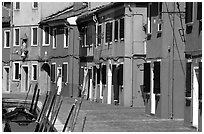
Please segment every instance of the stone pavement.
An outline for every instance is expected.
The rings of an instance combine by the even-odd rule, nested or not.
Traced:
[[[158,119],[152,116],[148,115],[145,114],[144,107],[125,107],[105,104],[101,104],[85,100],[84,100],[81,107],[74,131],[77,132],[81,132],[82,130],[83,123],[85,116],[86,118],[83,130],[85,132],[193,132],[197,131],[195,129],[184,126],[184,122],[183,119],[172,120],[168,119]],[[72,105],[74,102],[74,98],[64,98],[62,105],[62,106],[59,112],[58,119],[55,126],[56,127],[58,131],[62,131],[63,126],[65,122]],[[12,95],[15,98],[26,98],[22,95]],[[4,97],[7,96],[11,97],[11,95],[1,95]],[[39,100],[43,101],[43,95]]]

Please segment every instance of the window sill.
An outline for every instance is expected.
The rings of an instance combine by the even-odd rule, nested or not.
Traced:
[[[186,26],[192,26],[193,24],[193,22],[190,22],[186,23]]]
[[[50,46],[50,44],[44,44],[41,46]]]
[[[20,79],[13,79],[13,82],[20,82]]]
[[[4,49],[10,49],[10,47],[4,47]]]
[[[31,47],[37,47],[39,45],[31,45]]]

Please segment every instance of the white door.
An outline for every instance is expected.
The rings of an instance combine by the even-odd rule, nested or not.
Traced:
[[[151,114],[155,114],[156,106],[155,98],[155,94],[153,92],[154,83],[153,85],[154,82],[153,79],[154,74],[153,76],[153,68],[151,68],[151,87],[150,85],[151,89],[150,88],[151,96]]]
[[[198,67],[194,67],[193,70],[193,88],[192,92],[193,102],[193,119],[192,124],[193,126],[198,128],[198,114],[199,110],[198,112],[199,107],[198,96],[199,95],[198,92]]]

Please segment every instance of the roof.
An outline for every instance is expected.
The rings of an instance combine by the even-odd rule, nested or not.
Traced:
[[[79,16],[78,17],[77,21],[79,21],[86,18],[87,17],[93,15],[91,14],[95,14],[103,11],[113,6],[115,6],[119,4],[123,4],[125,2],[111,2],[111,3],[99,6],[91,10],[89,10],[89,11],[84,13]]]
[[[75,10],[74,11],[74,6],[72,6],[74,5],[70,6],[66,8],[51,15],[47,17],[39,23],[42,24],[43,24],[51,22],[56,21],[64,20],[70,17],[73,17],[80,14],[85,10],[86,10],[86,6],[79,8],[81,9]]]

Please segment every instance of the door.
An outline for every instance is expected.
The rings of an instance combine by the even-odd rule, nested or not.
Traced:
[[[21,85],[21,91],[23,92],[27,92],[28,90],[29,81],[28,80],[28,66],[23,66],[22,69],[21,82],[22,87]]]
[[[9,92],[10,91],[9,86],[9,75],[10,71],[9,67],[4,67],[3,76],[3,92]]]

